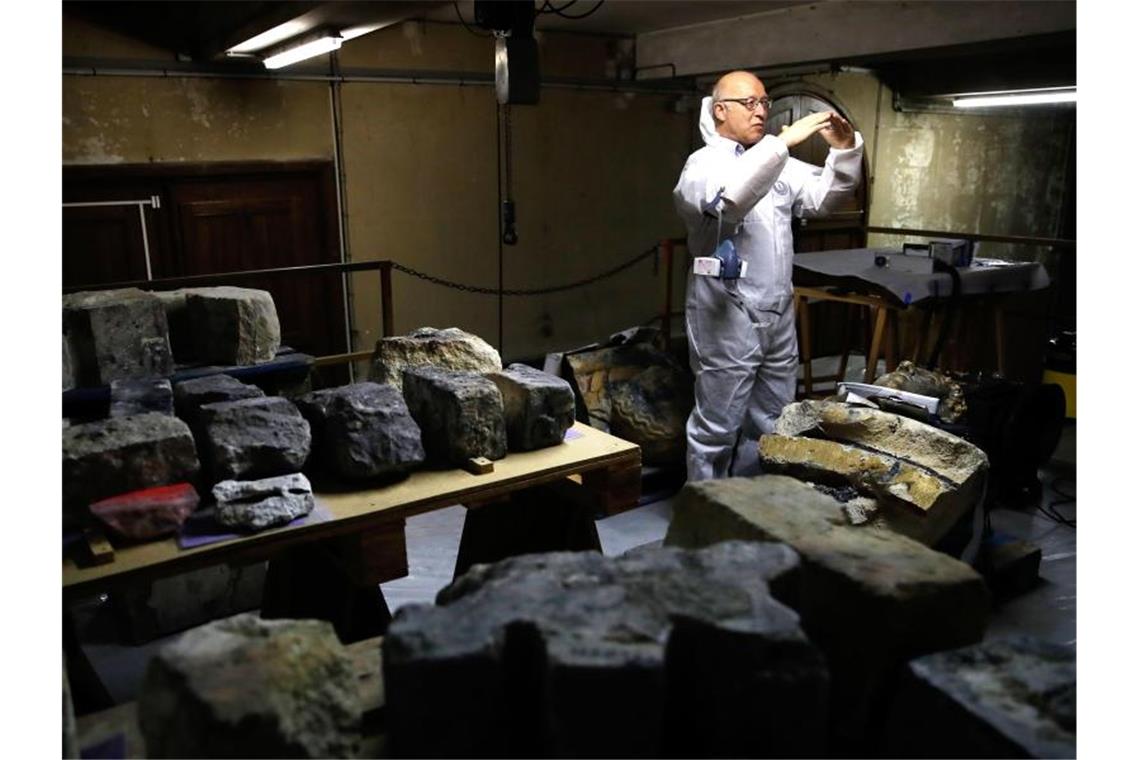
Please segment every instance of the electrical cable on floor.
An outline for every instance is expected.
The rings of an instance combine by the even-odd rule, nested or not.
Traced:
[[[1075,479],[1063,477],[1056,477],[1049,483],[1049,491],[1062,498],[1052,500],[1047,504],[1037,506],[1037,510],[1047,518],[1054,522],[1076,529],[1076,522],[1075,517],[1071,518],[1066,517],[1055,508],[1060,505],[1075,504],[1076,496],[1058,488],[1057,484],[1062,481],[1071,481],[1075,486]]]

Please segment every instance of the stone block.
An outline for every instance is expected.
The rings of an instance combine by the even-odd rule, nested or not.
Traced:
[[[421,327],[404,336],[385,337],[377,341],[371,362],[370,381],[392,385],[401,389],[405,369],[419,367],[433,367],[449,370],[484,373],[502,370],[502,361],[497,351],[479,337],[456,328],[437,329],[429,327]]]
[[[213,480],[266,478],[300,471],[310,453],[311,437],[309,424],[291,401],[280,397],[265,397],[207,404],[199,409],[205,445],[202,457]]]
[[[165,312],[159,299],[141,290],[130,288],[126,289],[74,293],[63,296],[63,315],[66,333],[70,341],[78,381],[81,386],[107,385],[114,380],[167,376],[173,369]]]
[[[94,422],[70,426],[63,429],[63,494],[65,513],[85,515],[89,504],[104,498],[145,488],[193,480],[199,470],[199,461],[189,427],[181,420],[167,415],[149,413],[127,417],[111,418]]]
[[[490,565],[477,565],[439,594],[436,606],[412,605],[400,608],[383,641],[383,660],[392,752],[398,756],[654,756],[700,754],[708,756],[814,756],[821,755],[827,676],[821,657],[800,631],[796,615],[771,597],[768,587],[793,572],[798,560],[786,546],[731,542],[695,552],[653,547],[610,559],[591,552],[524,555]]]
[[[924,656],[910,662],[888,720],[887,753],[893,757],[991,758],[995,757],[1076,758],[1076,667],[1074,649],[1026,636],[1012,639],[987,641],[976,646]]]
[[[759,440],[759,455],[764,472],[786,474],[804,480],[831,486],[851,485],[858,492],[877,500],[882,508],[877,512],[888,527],[929,546],[935,545],[960,518],[976,506],[982,495],[983,476],[974,477],[962,488],[927,469],[897,458],[859,447],[828,440],[765,434]]]
[[[138,380],[116,380],[111,382],[110,387],[111,402],[110,417],[122,417],[147,413],[155,413],[174,415],[174,408],[172,386],[168,379],[152,379]]]
[[[227,286],[209,288],[195,288],[186,290],[186,312],[193,331],[196,358],[201,362],[228,365],[247,365],[267,362],[274,358],[280,346],[281,331],[273,298],[268,291]]]
[[[139,698],[139,723],[149,757],[353,757],[359,748],[361,711],[359,690],[349,658],[328,622],[309,620],[261,620],[254,614],[243,614],[194,629],[160,650],[149,664]]]
[[[250,481],[225,480],[214,485],[212,492],[216,505],[216,519],[221,525],[240,530],[257,531],[286,524],[297,518],[310,513],[315,505],[310,482],[302,473],[295,473],[287,475]]]
[[[561,444],[566,431],[574,424],[574,395],[569,383],[562,379],[525,365],[516,363],[499,372],[488,373],[486,377],[496,384],[502,395],[509,450],[526,451]]]
[[[296,399],[297,408],[309,422],[312,433],[314,454],[320,457],[319,464],[332,474],[349,479],[364,479],[408,472],[423,463],[425,456],[419,427],[411,415],[401,392],[393,386],[364,382],[310,393]]]
[[[850,524],[840,501],[788,476],[769,475],[686,484],[675,501],[673,517],[665,540],[667,545],[695,548],[726,540],[776,541],[788,544],[802,556],[804,567],[797,599],[787,599],[804,617],[805,630],[827,650],[841,649],[856,656],[870,646],[899,660],[978,642],[984,632],[990,601],[982,577],[966,564],[892,531]]]
[[[684,462],[686,447],[685,425],[694,403],[692,377],[674,367],[657,365],[650,367],[628,379],[610,381],[607,390],[610,403],[610,430],[614,435],[638,444],[641,448],[643,463],[656,466],[678,465]],[[602,379],[598,373],[594,378]]]
[[[807,400],[786,406],[777,421],[774,433],[785,436],[806,436],[850,443],[925,467],[958,486],[964,485],[987,472],[989,464],[986,454],[968,441],[937,428],[907,417],[874,409],[833,402]]]
[[[849,755],[875,752],[883,727],[880,722],[894,674],[912,657],[976,643],[984,634],[990,599],[983,580],[970,566],[893,531],[871,525],[851,525],[840,501],[796,479],[775,474],[752,478],[736,478],[687,484],[674,501],[674,512],[665,540],[667,545],[697,548],[728,540],[774,541],[787,544],[799,554],[803,564],[795,579],[774,588],[775,596],[800,613],[805,633],[826,653],[832,677],[831,754]]]
[[[101,500],[90,505],[89,509],[94,516],[120,536],[135,540],[146,540],[177,532],[187,518],[199,505],[199,497],[193,486],[187,482],[133,491]]]
[[[428,367],[407,369],[404,374],[403,393],[410,413],[420,427],[423,445],[429,461],[440,465],[463,466],[471,457],[503,458],[508,450],[502,396],[495,383],[478,374],[440,370]]]
[[[174,402],[177,415],[193,427],[197,425],[200,407],[209,404],[252,398],[263,398],[266,394],[256,386],[243,383],[233,377],[223,374],[215,374],[176,383],[173,388]]]

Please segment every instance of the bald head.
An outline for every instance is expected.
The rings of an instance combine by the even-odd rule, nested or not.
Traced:
[[[755,75],[746,71],[733,71],[722,76],[714,87],[712,95],[712,113],[718,134],[747,146],[753,145],[763,137],[767,108],[758,105],[753,111],[749,111],[742,102],[750,98],[767,99],[767,94],[763,84]]]

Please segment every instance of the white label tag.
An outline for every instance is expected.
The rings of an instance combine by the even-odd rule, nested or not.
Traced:
[[[706,276],[719,276],[721,268],[721,261],[714,257],[694,257],[693,271],[695,275]]]

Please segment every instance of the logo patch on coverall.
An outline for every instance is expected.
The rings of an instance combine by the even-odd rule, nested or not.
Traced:
[[[781,180],[777,180],[774,185],[774,189],[776,193],[782,195],[786,195],[789,190],[788,185]]]

